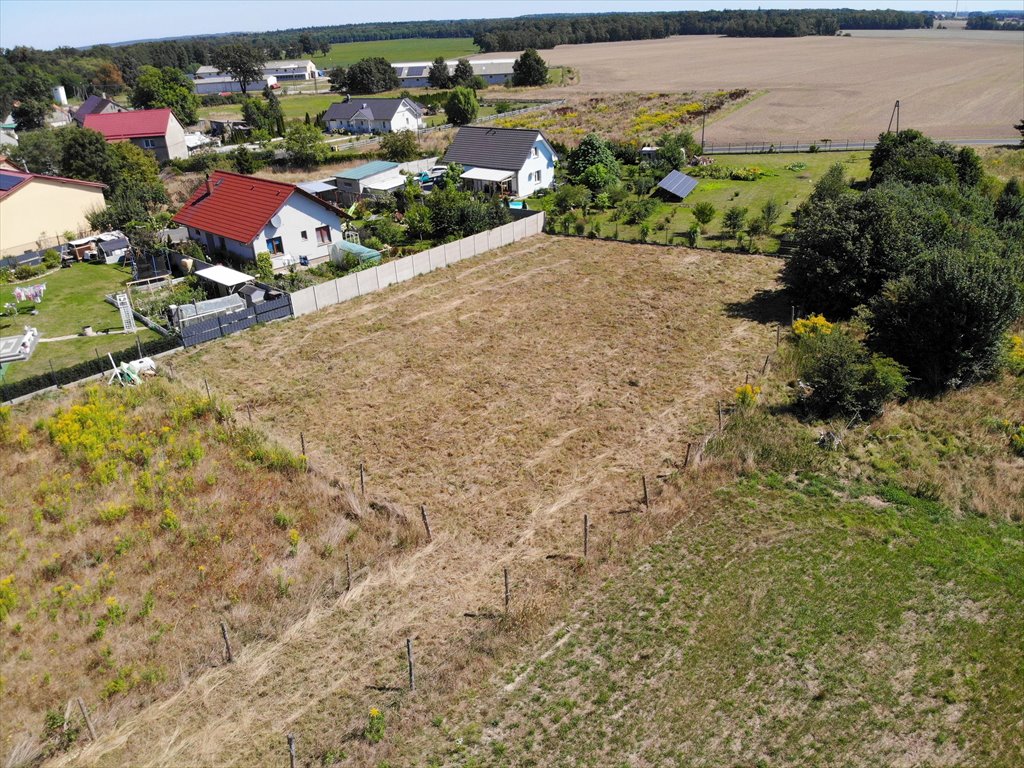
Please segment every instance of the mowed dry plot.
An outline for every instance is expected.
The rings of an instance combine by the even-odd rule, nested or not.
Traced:
[[[566,91],[708,91],[739,88],[767,91],[759,99],[707,125],[707,140],[719,143],[873,139],[886,129],[895,99],[901,100],[901,127],[913,127],[939,139],[1004,139],[1014,137],[1013,127],[1024,110],[1024,34],[930,29],[927,37],[921,32],[893,32],[885,36],[821,37],[765,39],[686,36],[660,40],[561,46],[541,53],[551,66],[572,65],[580,71],[580,86]]]
[[[390,758],[391,737],[424,728],[487,670],[499,630],[486,613],[500,611],[502,567],[511,568],[517,605],[559,603],[577,573],[583,513],[591,515],[594,551],[630,550],[629,527],[651,516],[616,514],[637,507],[641,472],[652,479],[683,456],[686,443],[705,433],[716,420],[716,399],[727,399],[775,346],[772,328],[729,310],[775,284],[780,262],[764,258],[540,236],[300,320],[260,328],[175,358],[165,365],[179,380],[198,387],[206,376],[213,391],[241,408],[252,404],[256,423],[290,446],[304,433],[313,467],[351,483],[366,464],[368,500],[416,519],[421,502],[429,511],[434,539],[388,565],[357,572],[355,589],[320,607],[277,640],[236,650],[236,664],[208,672],[171,699],[126,719],[64,762],[77,765],[256,765],[285,759],[284,734],[296,733],[305,764],[334,749],[344,765],[378,764]],[[389,739],[373,748],[360,738],[369,706],[387,708]],[[405,695],[405,639],[414,638],[418,684],[415,696]],[[333,555],[344,580],[343,547]]]

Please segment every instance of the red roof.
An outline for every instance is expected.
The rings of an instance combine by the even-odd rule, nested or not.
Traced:
[[[29,173],[0,167],[0,200],[26,186],[26,182],[38,179],[39,180],[103,189],[105,185],[101,183],[68,178]]]
[[[251,243],[292,195],[297,193],[315,201],[329,211],[338,213],[336,208],[292,184],[217,170],[210,177],[207,183],[202,184],[173,218],[174,222],[244,243]]]
[[[103,134],[107,141],[117,141],[135,138],[166,136],[170,120],[174,118],[170,108],[142,110],[101,114],[86,115],[83,124],[85,128],[95,130]]]

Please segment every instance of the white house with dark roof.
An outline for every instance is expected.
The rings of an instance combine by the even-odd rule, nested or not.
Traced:
[[[324,122],[329,132],[373,133],[385,133],[409,130],[416,132],[424,127],[421,108],[409,98],[354,98],[344,102],[337,102],[331,105],[324,115]]]
[[[554,180],[554,171],[557,155],[543,134],[538,130],[498,128],[482,126],[462,126],[443,159],[443,163],[459,163],[465,170],[461,177],[466,188],[485,193],[506,195],[525,198],[540,189],[550,187]]]

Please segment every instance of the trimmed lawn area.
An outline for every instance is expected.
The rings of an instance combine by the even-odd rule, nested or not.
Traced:
[[[772,174],[753,181],[700,179],[697,188],[682,202],[659,202],[655,212],[646,220],[650,230],[649,241],[654,243],[681,242],[694,220],[692,210],[697,203],[710,202],[716,209],[716,216],[710,223],[699,245],[715,248],[736,246],[733,239],[724,239],[721,228],[722,218],[726,209],[734,205],[748,208],[747,219],[754,218],[768,200],[774,199],[781,204],[784,213],[776,226],[776,233],[791,219],[792,212],[812,191],[814,183],[835,163],[842,163],[850,179],[865,180],[869,173],[869,152],[829,152],[822,153],[734,155],[715,156],[715,165],[734,168],[755,166]],[[601,237],[624,240],[639,240],[640,225],[628,225],[621,221],[613,221],[614,211],[592,212],[585,220],[587,233],[594,227],[599,227]],[[553,200],[550,195],[543,198],[528,200],[529,208],[550,210]],[[763,237],[760,244],[762,251],[771,252],[778,250],[778,240],[774,237]]]
[[[364,58],[382,56],[390,62],[431,61],[441,55],[447,59],[464,57],[479,53],[479,49],[474,43],[472,38],[416,38],[334,44],[328,54],[310,57],[320,69],[341,66],[349,66]]]
[[[63,269],[18,285],[44,283],[47,287],[37,315],[24,314],[32,303],[24,301],[19,307],[24,311],[16,317],[0,317],[0,334],[13,335],[26,324],[38,328],[43,339],[81,333],[83,326],[92,325],[98,336],[39,343],[29,361],[7,365],[4,380],[9,382],[48,371],[50,361],[55,369],[67,366],[96,355],[128,348],[134,344],[134,337],[125,334],[103,335],[106,330],[120,330],[122,326],[118,310],[102,298],[124,284],[131,276],[130,270],[115,265],[97,264],[77,264],[69,269]],[[0,295],[5,303],[12,299],[13,285],[0,287]],[[158,336],[140,325],[140,341],[150,341]]]

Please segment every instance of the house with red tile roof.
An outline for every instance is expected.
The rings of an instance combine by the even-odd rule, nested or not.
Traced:
[[[184,130],[169,108],[164,109],[140,110],[86,115],[83,121],[83,127],[100,132],[108,142],[130,141],[145,150],[153,153],[159,162],[189,157]]]
[[[51,247],[59,243],[62,235],[68,231],[78,233],[92,230],[87,218],[89,213],[105,208],[104,184],[73,179],[29,173],[0,166],[0,256],[16,255],[27,251]]]
[[[342,240],[341,212],[338,208],[293,184],[217,170],[199,187],[173,218],[174,222],[187,228],[190,238],[204,247],[209,254],[226,256],[237,262],[252,263],[258,253],[267,252],[273,257],[292,257],[281,261],[317,264],[329,259],[331,244]]]

